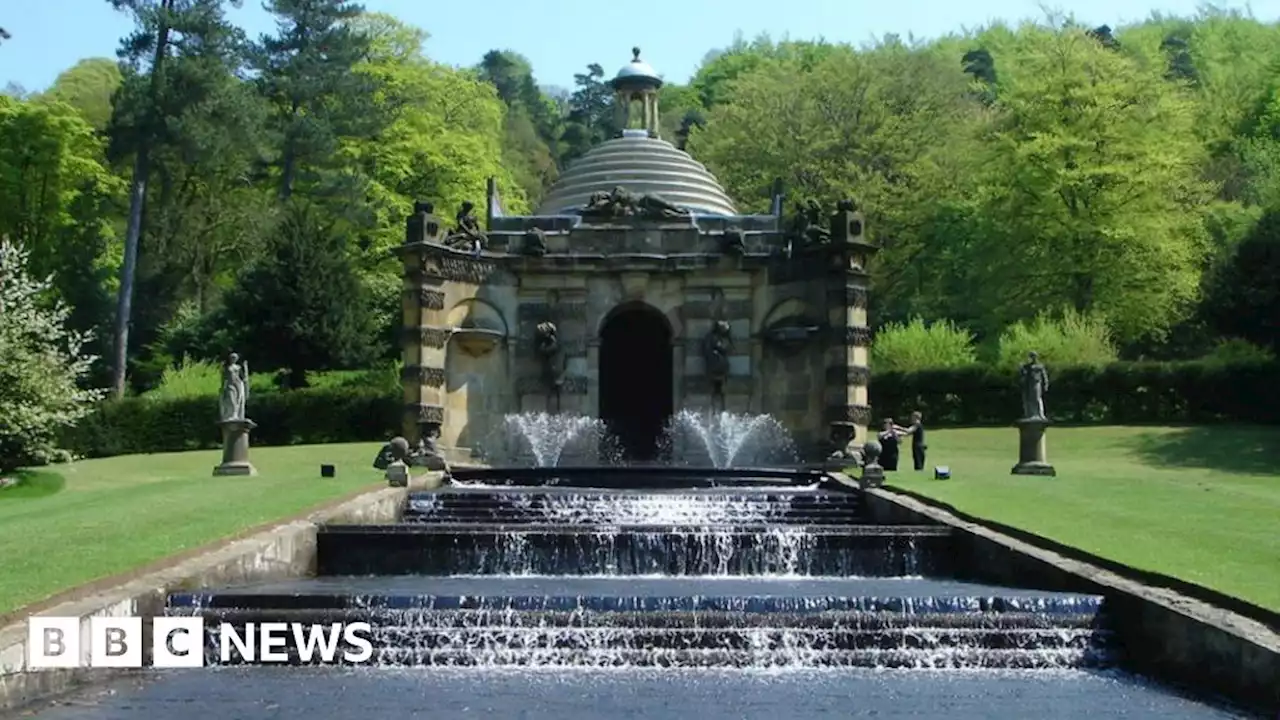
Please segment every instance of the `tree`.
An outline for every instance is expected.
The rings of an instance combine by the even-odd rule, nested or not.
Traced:
[[[1239,338],[1280,352],[1280,287],[1275,280],[1280,274],[1280,208],[1266,213],[1225,262],[1212,273],[1204,305],[1206,319],[1221,336]]]
[[[493,85],[507,109],[504,125],[503,152],[504,160],[530,201],[536,203],[558,176],[556,161],[560,134],[562,130],[559,108],[537,85],[529,61],[515,52],[494,50],[486,53],[478,68],[479,78]]]
[[[71,307],[70,327],[80,331],[95,329],[108,320],[107,274],[114,268],[108,249],[115,239],[110,221],[114,202],[123,195],[124,185],[103,163],[103,142],[72,107],[55,101],[24,102],[0,97],[0,196],[7,199],[0,207],[0,237],[7,237],[30,252],[30,270],[40,277],[53,276],[52,287],[59,299]]]
[[[403,240],[403,223],[415,200],[430,199],[445,217],[465,200],[483,208],[488,177],[496,177],[508,212],[519,212],[529,208],[521,189],[504,163],[505,109],[493,86],[473,74],[433,62],[421,53],[424,32],[384,15],[369,14],[358,20],[357,28],[369,33],[371,44],[368,59],[355,66],[355,72],[383,90],[366,104],[364,111],[384,117],[390,124],[377,139],[349,138],[334,158],[346,175],[362,177],[366,182],[362,203],[372,217],[367,223],[366,256],[388,271],[384,281],[398,293],[400,284],[388,251]]]
[[[91,58],[78,61],[75,65],[59,74],[50,88],[40,96],[40,100],[59,101],[74,107],[96,132],[104,132],[112,117],[112,98],[124,78],[117,63],[107,58]]]
[[[290,387],[305,387],[310,371],[359,366],[371,359],[377,330],[364,284],[349,261],[347,241],[333,220],[325,220],[323,211],[303,200],[294,200],[287,206],[282,222],[270,236],[263,254],[242,271],[224,299],[223,325],[231,337],[239,340],[238,349],[262,369],[286,369]]]
[[[1207,243],[1200,209],[1213,190],[1197,179],[1204,152],[1194,139],[1194,109],[1177,86],[1162,80],[1163,69],[1133,60],[1073,26],[1052,28],[1024,28],[1012,45],[996,50],[1002,68],[992,124],[984,139],[986,173],[982,181],[981,242],[974,252],[974,286],[988,322],[1011,323],[1065,305],[1080,313],[1103,315],[1122,342],[1160,334],[1184,316],[1195,299]]]
[[[260,90],[271,106],[271,127],[278,136],[276,165],[279,172],[279,198],[288,200],[300,180],[314,184],[344,137],[375,137],[384,125],[381,117],[369,111],[368,101],[376,92],[368,74],[354,72],[357,65],[368,58],[371,37],[350,23],[364,12],[362,6],[347,0],[267,0],[265,8],[277,17],[278,34],[274,37],[263,36],[255,47],[254,58]]]
[[[80,384],[96,358],[81,353],[88,336],[66,328],[69,311],[60,301],[49,304],[50,281],[36,279],[28,272],[28,253],[18,245],[6,240],[0,240],[0,471],[8,471],[20,466],[44,463],[58,458],[56,443],[58,432],[91,412],[93,403],[101,398],[102,391],[82,388]]]
[[[586,73],[575,74],[576,89],[569,98],[569,109],[561,138],[562,150],[560,161],[562,167],[585,154],[592,148],[613,137],[617,131],[613,110],[613,90],[605,80],[603,67],[594,63],[589,65]]]
[[[198,105],[205,93],[206,80],[224,66],[230,46],[239,41],[239,32],[224,21],[223,0],[108,0],[116,9],[129,12],[135,20],[135,32],[123,39],[119,53],[124,71],[124,80],[115,99],[109,132],[114,157],[133,157],[129,207],[117,307],[112,370],[112,392],[117,396],[124,394],[136,270],[153,150],[168,140],[172,133],[181,129],[173,120],[186,108]]]

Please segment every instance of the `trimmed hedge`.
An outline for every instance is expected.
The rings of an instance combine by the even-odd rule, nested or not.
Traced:
[[[399,433],[402,415],[402,398],[399,392],[390,393],[385,390],[339,386],[260,394],[251,399],[249,414],[258,427],[253,431],[251,441],[256,446],[352,442],[384,440]],[[102,403],[97,410],[64,435],[62,446],[81,457],[105,457],[125,454],[181,451],[219,448],[221,440],[216,421],[218,414],[218,397],[200,397],[157,399],[136,397]]]
[[[1049,368],[1051,385],[1045,401],[1049,414],[1056,422],[1078,424],[1199,423],[1226,421],[1280,424],[1280,361],[1226,364],[1202,362],[1160,363],[1117,363],[1101,368]],[[336,386],[256,395],[251,402],[251,418],[258,424],[251,441],[258,446],[376,441],[399,434],[403,403],[399,392],[367,387]],[[217,397],[155,399],[140,397],[106,402],[64,435],[63,446],[77,456],[92,457],[219,448],[221,441],[216,424]],[[869,399],[877,416],[908,417],[912,410],[922,410],[932,427],[1009,425],[1021,407],[1016,377],[984,365],[910,373],[873,373]]]
[[[1280,423],[1280,361],[1224,364],[1220,362],[1120,362],[1099,368],[1076,367],[1050,368],[1050,387],[1044,399],[1048,415],[1059,423],[1094,424],[1198,423],[1230,421],[1257,423]],[[984,365],[913,373],[873,373],[869,400],[877,417],[907,418],[912,410],[923,411],[931,426],[1008,425],[1019,412],[1022,405],[1016,376]]]

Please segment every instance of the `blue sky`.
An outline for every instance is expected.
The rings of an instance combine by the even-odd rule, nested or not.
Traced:
[[[426,52],[434,59],[456,65],[472,65],[491,48],[511,48],[531,58],[539,83],[571,87],[573,74],[591,62],[600,62],[610,74],[630,59],[630,47],[640,45],[644,58],[670,80],[682,83],[694,72],[708,50],[730,44],[738,31],[749,38],[766,31],[776,38],[861,42],[888,33],[932,37],[999,19],[1010,21],[1043,17],[1040,0],[988,0],[982,3],[951,0],[592,0],[366,0],[366,9],[390,13],[431,33]],[[131,28],[127,17],[113,10],[107,0],[7,0],[0,22],[14,37],[0,45],[0,86],[13,81],[34,92],[46,88],[60,72],[85,56],[113,57],[119,38]],[[1087,23],[1118,25],[1145,18],[1153,11],[1182,15],[1195,13],[1199,0],[1074,0],[1049,7],[1065,7]],[[254,36],[274,29],[270,18],[261,8],[261,0],[246,0],[242,9],[233,12],[235,20]],[[1221,0],[1224,7],[1251,7],[1255,17],[1274,22],[1280,15],[1280,0],[1256,0],[1248,5],[1237,0]]]

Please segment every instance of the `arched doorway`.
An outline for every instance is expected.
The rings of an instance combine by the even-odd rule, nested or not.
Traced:
[[[659,439],[665,424],[673,412],[673,371],[672,330],[666,319],[660,312],[648,305],[636,304],[617,307],[602,326],[598,368],[600,415],[621,443],[629,460],[650,460],[657,456]]]

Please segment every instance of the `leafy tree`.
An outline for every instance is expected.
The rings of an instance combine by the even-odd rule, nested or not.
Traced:
[[[80,384],[87,374],[95,358],[81,353],[87,336],[67,328],[69,311],[61,302],[47,303],[52,283],[34,278],[29,272],[27,251],[8,240],[0,240],[0,404],[0,471],[8,471],[21,466],[48,462],[59,458],[56,443],[58,432],[91,412],[93,403],[102,397],[102,391],[82,388]]]
[[[286,370],[290,387],[305,387],[310,371],[360,366],[372,359],[376,328],[367,290],[348,258],[347,239],[319,208],[305,201],[295,200],[287,207],[282,222],[270,236],[262,255],[243,270],[224,298],[223,325],[244,355],[251,358],[257,368]]]
[[[372,215],[366,255],[392,271],[385,278],[398,291],[400,280],[387,250],[403,240],[403,222],[415,199],[432,199],[443,216],[466,200],[482,208],[489,176],[497,178],[508,211],[519,212],[528,209],[522,191],[504,165],[504,106],[491,84],[479,80],[474,74],[440,65],[423,56],[421,49],[425,33],[385,15],[365,15],[356,27],[377,29],[368,31],[372,41],[368,58],[354,69],[383,91],[365,109],[390,120],[387,129],[377,140],[347,139],[335,159],[348,175],[358,175],[368,181],[363,204]]]
[[[1237,246],[1229,259],[1213,272],[1204,306],[1207,319],[1220,336],[1241,338],[1280,354],[1280,287],[1275,280],[1280,274],[1280,208],[1266,213],[1245,239]]]
[[[72,107],[54,101],[26,102],[0,97],[0,196],[7,199],[0,207],[0,237],[7,237],[30,252],[30,270],[40,277],[53,276],[52,287],[59,299],[70,306],[70,327],[81,332],[96,329],[108,319],[107,275],[114,265],[108,250],[114,239],[109,214],[116,199],[123,194],[123,185],[104,164],[102,142]]]
[[[793,199],[816,198],[830,208],[839,197],[854,197],[868,214],[868,226],[885,248],[876,263],[876,287],[885,299],[884,306],[901,312],[891,318],[904,321],[911,315],[950,316],[967,321],[968,311],[956,315],[971,293],[960,262],[948,253],[961,252],[963,239],[952,232],[957,226],[972,234],[965,203],[971,203],[975,149],[969,135],[977,109],[955,56],[892,43],[861,53],[847,47],[822,51],[810,66],[808,56],[766,61],[725,88],[725,102],[708,110],[705,130],[692,130],[687,149],[716,173],[743,210],[765,211],[774,178],[781,178]],[[949,292],[924,306],[911,301],[924,293],[945,290]],[[959,278],[942,282],[939,276],[945,272]]]
[[[112,97],[122,82],[123,76],[117,63],[107,58],[90,58],[79,61],[75,65],[59,74],[50,88],[41,95],[41,99],[62,102],[75,108],[95,131],[102,132],[108,127],[112,114]]]
[[[1196,179],[1204,153],[1193,138],[1194,110],[1177,88],[1161,80],[1161,71],[1109,50],[1076,28],[1023,28],[1015,45],[1002,49],[1012,60],[1002,64],[995,118],[986,138],[982,241],[974,254],[974,287],[989,321],[1026,319],[1065,300],[1076,312],[1104,315],[1121,340],[1160,334],[1187,314],[1196,296],[1207,241],[1199,210],[1212,190]]]

